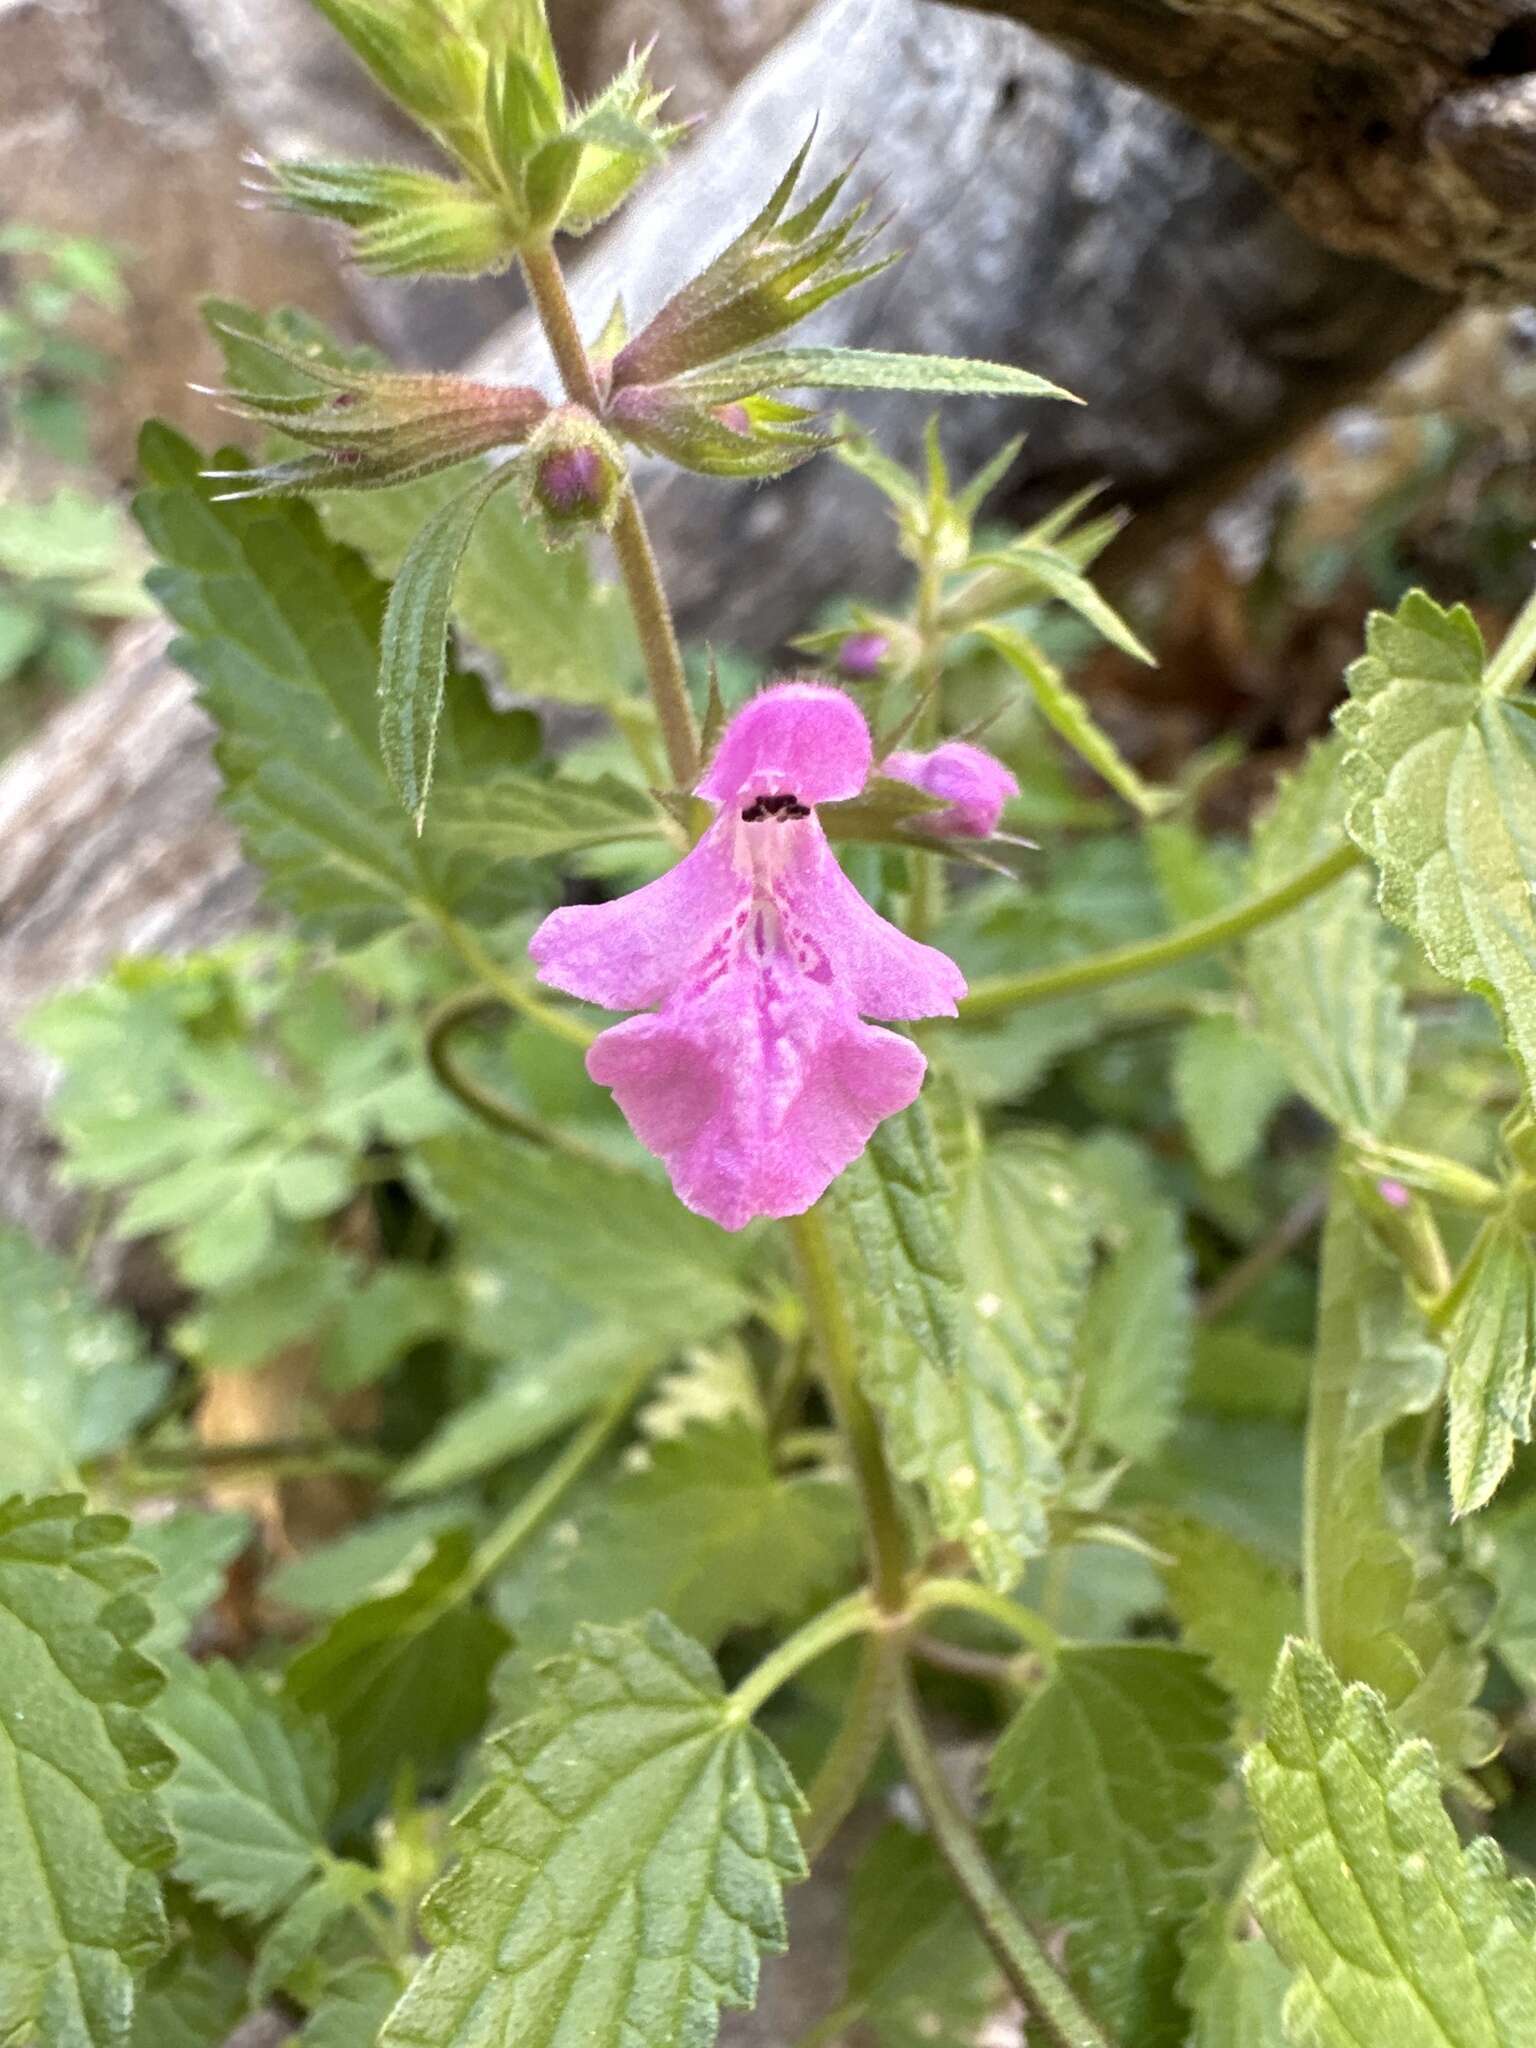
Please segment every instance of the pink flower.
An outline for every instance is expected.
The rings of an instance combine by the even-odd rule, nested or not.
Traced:
[[[1020,792],[1017,780],[1001,762],[982,749],[963,741],[947,741],[929,753],[899,752],[891,754],[881,766],[886,775],[909,783],[947,801],[944,809],[928,812],[912,820],[914,827],[941,836],[988,837],[996,830],[1005,802]]]
[[[720,809],[694,850],[660,879],[613,903],[557,909],[538,928],[529,947],[542,981],[611,1009],[647,1010],[603,1032],[587,1054],[588,1073],[612,1092],[639,1139],[662,1158],[684,1204],[733,1231],[759,1215],[782,1217],[805,1211],[862,1151],[878,1122],[910,1105],[920,1089],[926,1059],[910,1040],[861,1021],[953,1015],[965,980],[947,956],[909,938],[876,914],[841,871],[814,812],[816,803],[857,795],[869,773],[872,745],[864,718],[849,696],[820,683],[783,683],[754,697],[732,720],[698,791]]]

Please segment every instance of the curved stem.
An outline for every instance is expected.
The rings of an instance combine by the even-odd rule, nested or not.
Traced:
[[[1536,592],[1523,605],[1487,667],[1486,684],[1491,693],[1503,696],[1513,696],[1523,689],[1536,667]]]
[[[926,1580],[914,1589],[907,1612],[914,1619],[937,1610],[964,1609],[983,1617],[1035,1650],[1049,1667],[1058,1660],[1061,1648],[1060,1635],[1043,1616],[1020,1603],[973,1580],[938,1578]]]
[[[955,1799],[924,1726],[909,1672],[904,1667],[898,1678],[892,1713],[892,1730],[910,1784],[924,1812],[935,1843],[1003,1971],[1028,2010],[1039,2017],[1061,2048],[1114,2048],[1109,2036],[1091,2019],[1008,1898],[971,1823]]]
[[[474,932],[455,918],[443,916],[436,920],[446,939],[495,995],[528,1022],[585,1050],[591,1046],[597,1034],[575,1017],[548,1004],[535,995],[486,948]]]
[[[532,1145],[605,1167],[609,1162],[558,1128],[541,1123],[471,1074],[456,1058],[452,1041],[460,1028],[488,1012],[507,1009],[504,997],[483,986],[459,992],[442,1001],[428,1016],[425,1027],[425,1049],[428,1062],[440,1084],[481,1120]]]
[[[800,1271],[807,1313],[825,1391],[849,1451],[865,1522],[874,1597],[886,1613],[900,1612],[905,1599],[906,1541],[900,1513],[874,1415],[859,1385],[857,1341],[842,1292],[824,1217],[814,1208],[787,1222]]]
[[[977,1022],[1017,1009],[1146,974],[1227,945],[1279,918],[1331,885],[1365,858],[1353,844],[1346,841],[1325,857],[1278,886],[1213,915],[1149,940],[1021,975],[997,977],[977,983],[958,1005],[962,1021]]]
[[[849,1637],[884,1625],[884,1617],[868,1590],[861,1589],[820,1612],[766,1656],[730,1694],[731,1712],[742,1721],[750,1719],[764,1703],[800,1670]]]
[[[633,615],[671,773],[681,789],[691,790],[699,775],[698,733],[672,618],[643,516],[631,484],[624,487],[611,538]],[[568,397],[599,417],[604,407],[554,251],[548,243],[523,249],[520,260],[532,301]]]
[[[868,1635],[862,1648],[860,1665],[844,1718],[807,1791],[807,1808],[798,1826],[801,1842],[807,1861],[812,1863],[836,1833],[861,1794],[885,1742],[900,1664],[900,1648],[891,1634]]]

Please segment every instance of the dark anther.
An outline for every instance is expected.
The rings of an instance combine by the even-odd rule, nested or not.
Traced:
[[[797,802],[791,801],[783,810],[781,815],[787,819],[796,819],[808,817],[810,813],[810,808]]]
[[[341,392],[333,397],[331,401],[331,409],[344,409],[355,405],[358,401],[357,394],[349,392]]]
[[[762,800],[758,800],[743,810],[740,814],[743,822],[762,822],[766,815]]]
[[[1484,53],[1467,64],[1465,73],[1472,78],[1511,78],[1524,76],[1536,70],[1536,12],[1526,11],[1501,27]]]
[[[345,447],[329,451],[333,463],[343,466],[355,465],[363,460],[363,450],[359,448]]]

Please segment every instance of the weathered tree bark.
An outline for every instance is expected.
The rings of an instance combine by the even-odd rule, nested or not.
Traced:
[[[1023,511],[1096,476],[1142,511],[1141,531],[1166,532],[1427,332],[1449,302],[1387,268],[1322,249],[1295,226],[1255,180],[1164,107],[1084,68],[1019,27],[917,0],[822,0],[805,26],[757,69],[690,153],[576,270],[577,300],[594,326],[621,284],[642,316],[753,209],[820,109],[817,163],[829,168],[862,147],[859,178],[899,208],[893,237],[910,250],[904,264],[826,311],[821,338],[1019,360],[1083,394],[1086,407],[964,400],[945,407],[946,443],[962,469],[1025,425],[1031,432],[1007,501]],[[109,679],[0,773],[0,986],[10,1017],[57,982],[88,977],[120,951],[204,943],[248,916],[255,889],[213,807],[206,730],[186,685],[160,666],[154,635],[138,636]],[[666,573],[688,631],[761,649],[775,647],[835,592],[887,590],[900,572],[883,509],[869,489],[825,459],[775,486],[751,490],[656,470],[643,479]],[[0,1204],[54,1239],[68,1233],[68,1209],[49,1182],[38,1127],[41,1063],[18,1055],[0,1064]],[[880,398],[860,408],[899,455],[913,453],[929,402]],[[548,373],[537,340],[519,323],[493,355],[507,374]]]
[[[1045,33],[1073,54],[1163,98],[1261,176],[1308,232],[1334,248],[1381,260],[1439,289],[1518,301],[1536,292],[1536,11],[1524,0],[967,0]]]

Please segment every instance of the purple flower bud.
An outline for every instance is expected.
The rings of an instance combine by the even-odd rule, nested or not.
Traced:
[[[603,462],[596,449],[589,447],[574,447],[557,451],[545,457],[538,467],[535,490],[541,504],[552,516],[564,519],[579,519],[597,516],[603,508],[606,480]]]
[[[730,432],[745,436],[751,433],[751,417],[745,404],[739,401],[734,401],[715,408],[715,416]]]
[[[615,443],[595,418],[578,405],[565,405],[549,413],[531,436],[525,460],[525,493],[529,512],[543,522],[546,539],[556,543],[592,526],[607,526],[617,511],[624,475],[623,462]]]
[[[882,633],[866,631],[851,634],[842,641],[837,653],[837,665],[842,674],[852,680],[866,680],[877,675],[890,650],[889,637]]]
[[[1382,1177],[1376,1183],[1377,1194],[1392,1208],[1402,1210],[1410,1206],[1412,1199],[1410,1190],[1401,1182],[1395,1179]]]
[[[896,752],[887,757],[881,767],[887,776],[907,782],[944,801],[943,807],[914,818],[916,828],[941,837],[988,837],[995,831],[1007,800],[1020,792],[1017,780],[1004,764],[984,750],[964,741],[952,740],[928,752]]]

